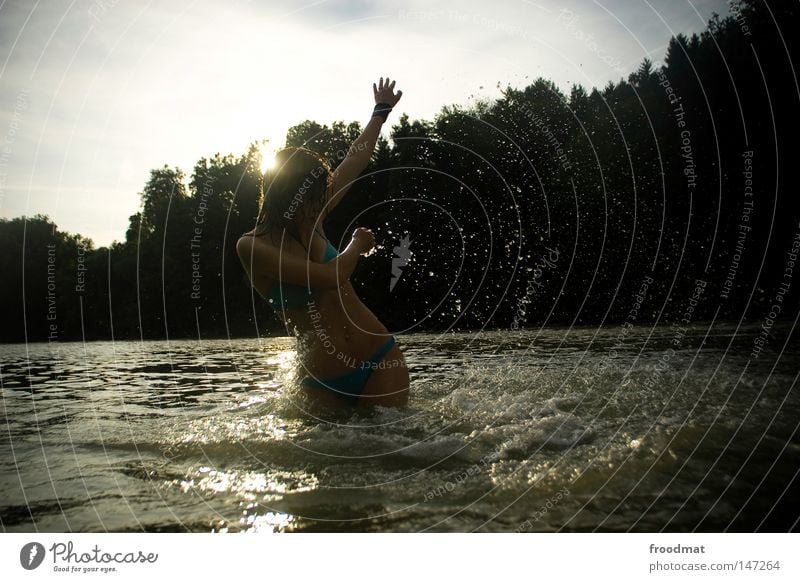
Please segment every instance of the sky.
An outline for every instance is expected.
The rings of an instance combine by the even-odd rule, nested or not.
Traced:
[[[140,193],[153,168],[178,166],[188,175],[199,158],[222,154],[243,154],[250,143],[267,139],[274,148],[282,147],[286,129],[308,118],[327,125],[336,120],[368,122],[373,106],[372,83],[382,76],[394,78],[404,95],[383,128],[384,136],[404,111],[413,119],[433,119],[443,105],[497,98],[505,86],[522,88],[540,76],[551,80],[568,95],[572,84],[601,88],[628,76],[646,56],[658,64],[672,35],[703,31],[712,13],[730,14],[726,0],[451,0],[312,0],[307,2],[282,0],[166,0],[160,1],[108,0],[0,0],[0,218],[46,214],[63,230],[88,236],[98,247],[124,238],[129,216],[140,210]]]

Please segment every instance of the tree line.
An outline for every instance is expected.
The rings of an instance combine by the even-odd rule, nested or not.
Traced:
[[[716,319],[764,319],[779,301],[781,318],[796,316],[800,273],[791,262],[800,242],[800,212],[793,171],[798,106],[796,4],[743,0],[723,19],[714,13],[703,33],[671,38],[662,64],[646,59],[626,78],[589,91],[576,83],[567,95],[543,77],[522,88],[505,87],[496,99],[444,106],[433,120],[397,118],[388,139],[380,138],[369,166],[325,224],[334,246],[343,247],[356,225],[373,228],[380,249],[359,264],[352,281],[367,305],[393,330],[431,330],[645,321],[680,322]],[[142,191],[140,210],[131,216],[124,240],[99,248],[84,236],[61,231],[46,215],[0,220],[1,265],[7,283],[0,287],[3,341],[221,337],[284,334],[288,331],[250,288],[235,252],[236,239],[255,225],[261,176],[258,143],[241,153],[199,159],[189,175],[168,165],[152,171]],[[284,144],[317,150],[335,166],[362,129],[359,123],[305,121],[287,131]]]

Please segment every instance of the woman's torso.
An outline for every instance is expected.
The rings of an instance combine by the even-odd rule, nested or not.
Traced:
[[[298,344],[298,375],[303,376],[309,373],[319,377],[330,377],[347,373],[357,367],[387,341],[388,333],[386,328],[356,294],[351,282],[347,280],[341,287],[334,289],[315,289],[310,302],[302,307],[295,305],[290,308],[282,308],[279,302],[276,311],[297,338]],[[284,238],[282,251],[305,257],[310,256],[313,261],[324,262],[328,242],[323,231],[313,234],[308,252],[297,240]],[[246,265],[252,284],[263,298],[279,295],[271,292],[277,287],[278,281],[258,271],[259,266],[254,263],[251,274]],[[268,235],[256,235],[253,244],[273,244]]]

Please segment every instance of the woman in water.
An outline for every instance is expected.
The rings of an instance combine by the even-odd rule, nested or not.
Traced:
[[[344,195],[369,162],[383,123],[403,92],[394,93],[395,82],[382,78],[373,89],[376,104],[371,119],[334,171],[322,156],[303,148],[286,148],[276,154],[273,169],[265,172],[256,227],[237,240],[237,252],[254,288],[266,299],[297,337],[298,369],[303,376],[301,384],[309,395],[322,402],[362,405],[400,406],[407,404],[409,377],[404,356],[394,337],[357,296],[349,279],[361,255],[369,253],[376,243],[369,229],[357,228],[346,248],[340,254],[325,236],[323,221]]]

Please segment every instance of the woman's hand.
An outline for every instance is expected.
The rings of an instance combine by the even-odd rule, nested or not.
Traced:
[[[381,76],[378,86],[373,82],[373,88],[375,103],[387,103],[393,108],[402,96],[402,91],[398,89],[397,94],[394,93],[395,81],[390,81],[388,77],[384,80]]]
[[[363,228],[357,228],[352,235],[352,239],[360,250],[360,254],[367,254],[375,247],[375,238],[373,233],[369,229]]]

